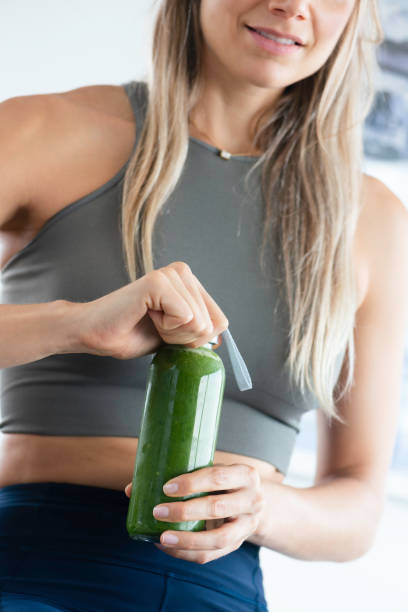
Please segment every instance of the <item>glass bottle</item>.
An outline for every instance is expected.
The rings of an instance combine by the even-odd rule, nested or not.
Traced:
[[[204,467],[213,465],[225,383],[225,371],[223,363],[212,347],[219,344],[217,337],[199,348],[190,348],[183,345],[166,344],[159,348],[149,367],[144,408],[133,476],[126,526],[129,536],[133,539],[159,543],[161,533],[166,530],[201,531],[205,529],[205,520],[186,521],[173,523],[155,519],[153,513],[153,506],[171,501],[181,501],[210,494],[206,492],[182,497],[167,497],[163,491],[163,485],[168,481],[182,474]]]

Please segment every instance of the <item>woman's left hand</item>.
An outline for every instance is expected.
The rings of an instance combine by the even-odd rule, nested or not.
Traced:
[[[219,492],[219,494],[160,504],[154,508],[153,515],[156,519],[168,522],[176,522],[198,520],[206,520],[206,531],[197,532],[179,531],[164,531],[160,538],[161,544],[154,545],[171,556],[203,564],[221,557],[239,548],[243,542],[256,531],[266,504],[260,475],[255,467],[244,464],[214,464],[214,465],[183,474],[165,484],[178,484],[178,489],[173,492],[166,491],[164,484],[163,490],[166,496],[181,497],[204,492]],[[168,508],[167,517],[159,517],[154,510],[159,508]],[[221,519],[225,519],[223,525],[213,529],[207,524]],[[132,486],[130,482],[125,489],[126,496],[130,497]],[[178,539],[173,543],[166,543],[166,536],[171,536]]]

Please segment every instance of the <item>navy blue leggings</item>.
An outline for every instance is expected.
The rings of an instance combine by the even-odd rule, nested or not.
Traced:
[[[202,565],[170,556],[149,543],[132,540],[126,532],[126,517],[129,501],[124,492],[111,489],[73,484],[48,482],[11,485],[0,488],[0,610],[7,612],[37,611],[116,612],[266,612],[267,607],[264,595],[262,572],[259,563],[259,547],[245,541],[239,549],[223,557]]]

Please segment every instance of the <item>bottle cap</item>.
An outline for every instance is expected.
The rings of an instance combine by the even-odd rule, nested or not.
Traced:
[[[216,337],[208,341],[209,344],[213,345],[217,345],[219,344],[218,339],[219,336],[216,336]]]

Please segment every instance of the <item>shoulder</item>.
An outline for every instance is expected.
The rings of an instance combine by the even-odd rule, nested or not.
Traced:
[[[29,141],[30,137],[38,137],[51,128],[56,127],[63,129],[75,127],[80,129],[85,123],[89,128],[94,124],[99,124],[103,121],[134,122],[134,116],[125,91],[122,86],[112,85],[92,85],[56,93],[16,96],[7,99],[0,103],[0,135],[7,137],[1,139],[2,143],[13,142],[21,140]]]
[[[76,160],[88,161],[91,173],[98,164],[106,165],[106,173],[113,167],[126,160],[133,145],[135,129],[134,114],[125,90],[121,85],[91,85],[61,92],[20,96],[7,99],[0,104],[0,166],[12,177],[15,190],[19,181],[24,185],[24,193],[15,194],[16,201],[23,201],[27,206],[41,198],[36,189],[48,188],[47,177]]]
[[[64,101],[66,106],[70,105],[79,112],[81,109],[85,112],[95,114],[105,117],[127,122],[134,122],[134,114],[128,100],[128,97],[123,86],[106,84],[104,85],[98,85],[84,86],[56,94],[52,94],[54,98]]]
[[[393,218],[395,216],[400,219],[408,218],[408,213],[405,206],[392,190],[391,190],[380,180],[367,174],[363,174],[362,181],[363,191],[362,189],[363,205],[366,209],[371,209],[371,213],[383,219],[385,216]]]
[[[130,122],[134,121],[134,115],[128,102],[126,93],[123,87],[119,85],[90,85],[64,91],[45,94],[24,95],[9,98],[0,103],[1,120],[0,129],[6,128],[11,121],[10,127],[41,127],[46,120],[51,121],[57,119],[70,119],[72,113],[77,115],[82,112],[88,115],[98,114],[100,116],[108,117]]]
[[[380,246],[401,246],[401,242],[407,236],[408,226],[408,211],[406,207],[396,195],[380,180],[371,176],[364,174],[362,184],[362,191],[361,230],[364,234],[367,245],[372,247],[370,249],[372,257],[378,251]]]
[[[8,99],[0,103],[0,228],[4,227],[14,216],[18,210],[28,204],[30,197],[29,175],[36,158],[35,153],[35,142],[39,140],[39,136],[43,133],[46,114],[45,109],[47,105],[46,100],[40,96],[22,96]]]
[[[361,250],[364,254],[368,280],[365,302],[369,301],[370,296],[380,295],[382,290],[388,289],[397,293],[408,281],[408,210],[398,197],[381,181],[369,175],[363,175],[362,188],[362,205],[358,229],[358,238]]]

